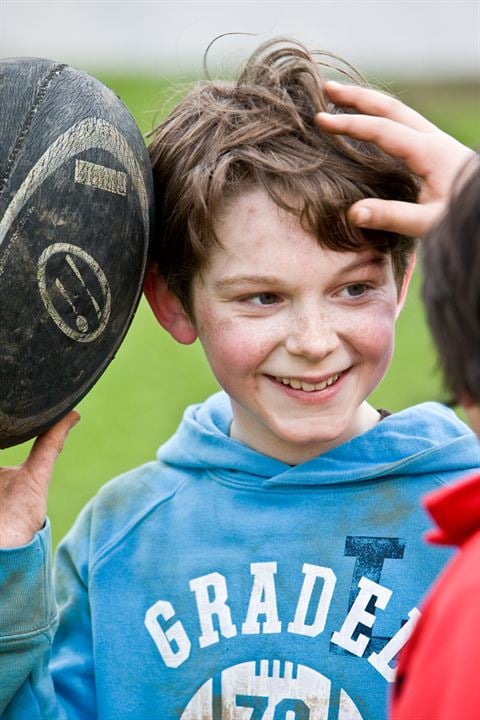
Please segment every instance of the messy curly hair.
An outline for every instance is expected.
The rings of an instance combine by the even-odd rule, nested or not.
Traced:
[[[152,134],[149,150],[154,175],[156,202],[156,233],[154,251],[160,273],[187,310],[191,309],[190,289],[192,278],[207,262],[212,248],[220,244],[215,228],[219,214],[232,199],[253,188],[263,189],[277,205],[298,217],[303,227],[314,234],[323,247],[339,251],[353,251],[373,247],[384,253],[391,253],[397,286],[400,287],[415,241],[399,234],[357,229],[349,224],[346,214],[352,203],[366,197],[415,201],[418,189],[416,181],[402,164],[371,144],[324,132],[314,124],[314,116],[318,111],[349,112],[332,104],[324,90],[325,72],[338,68],[353,83],[365,85],[366,81],[354,68],[336,56],[319,51],[311,52],[298,41],[277,38],[263,44],[251,55],[236,81],[205,81],[196,85]]]

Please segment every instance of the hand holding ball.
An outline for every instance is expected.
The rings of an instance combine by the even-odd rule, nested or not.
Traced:
[[[0,448],[16,444],[43,432],[77,403],[88,392],[114,356],[130,324],[140,298],[147,263],[153,203],[152,178],[147,152],[137,125],[123,103],[101,83],[83,72],[48,60],[15,58],[0,61]]]

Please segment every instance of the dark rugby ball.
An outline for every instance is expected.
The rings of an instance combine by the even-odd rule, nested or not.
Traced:
[[[140,298],[148,256],[153,203],[151,170],[144,142],[132,116],[116,95],[97,80],[71,67],[41,58],[14,58],[0,61],[0,448],[11,446],[41,433],[73,407],[87,393],[114,356],[128,328]]]

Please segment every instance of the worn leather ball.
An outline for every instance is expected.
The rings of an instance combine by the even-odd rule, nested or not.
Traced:
[[[113,358],[131,322],[140,298],[149,254],[153,203],[152,175],[145,144],[134,119],[119,98],[95,78],[69,66],[38,58],[16,58],[0,60],[0,448],[8,447],[38,435],[68,412],[90,389]]]

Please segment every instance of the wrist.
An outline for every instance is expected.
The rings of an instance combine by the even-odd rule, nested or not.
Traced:
[[[45,526],[45,519],[42,523],[38,524],[38,527],[32,524],[24,527],[14,525],[12,526],[2,523],[0,525],[0,550],[7,550],[24,547],[31,543],[38,532],[42,530]]]

